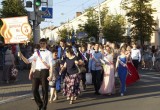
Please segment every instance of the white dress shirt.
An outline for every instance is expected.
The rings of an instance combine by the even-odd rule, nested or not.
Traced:
[[[139,49],[131,49],[131,56],[132,60],[138,60],[140,63],[141,59],[141,53]]]
[[[35,60],[36,60],[35,69],[39,70],[44,69],[48,69],[41,60],[39,56],[38,55],[37,51],[35,52],[34,53],[28,60],[30,63],[34,61]],[[52,54],[49,50],[46,49],[43,51],[38,50],[42,59],[43,59],[43,61],[47,63],[48,66],[49,64],[50,68],[53,64],[52,65],[53,61],[52,63],[53,59]]]

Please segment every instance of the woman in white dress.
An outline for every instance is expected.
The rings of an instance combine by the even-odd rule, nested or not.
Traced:
[[[111,48],[108,46],[106,46],[105,49],[107,54],[104,54],[104,56],[102,60],[101,61],[103,65],[104,72],[103,81],[101,86],[99,90],[99,93],[102,94],[106,94],[110,95],[115,93],[115,79],[114,70],[113,59],[113,55],[111,51]]]

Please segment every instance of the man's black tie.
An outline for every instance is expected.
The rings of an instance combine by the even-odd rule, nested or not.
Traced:
[[[42,51],[46,51],[44,50],[39,50]]]

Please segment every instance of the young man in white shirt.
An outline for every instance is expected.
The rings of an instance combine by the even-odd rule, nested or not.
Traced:
[[[131,49],[131,55],[132,61],[136,69],[138,70],[138,66],[141,60],[141,52],[138,48],[137,50],[137,46],[134,42],[132,46],[134,47]]]
[[[32,85],[32,89],[34,98],[36,103],[38,107],[38,110],[45,110],[47,109],[48,99],[48,80],[50,81],[52,78],[52,64],[53,66],[52,61],[53,60],[52,53],[48,50],[46,48],[47,44],[47,40],[43,38],[41,38],[39,44],[40,42],[40,50],[35,51],[33,55],[29,58],[27,59],[23,56],[21,52],[19,52],[20,56],[25,63],[28,64],[34,61],[36,61],[36,65],[34,75],[33,73]],[[39,86],[42,85],[42,91],[43,101],[41,98],[39,92]]]

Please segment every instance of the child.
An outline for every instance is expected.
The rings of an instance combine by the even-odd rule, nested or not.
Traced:
[[[58,99],[56,88],[56,81],[59,75],[60,61],[57,56],[57,52],[58,53],[56,49],[51,49],[51,51],[53,55],[53,74],[52,81],[49,82],[50,88],[50,97],[49,102],[51,103],[56,100]],[[54,95],[54,99],[53,97]]]

